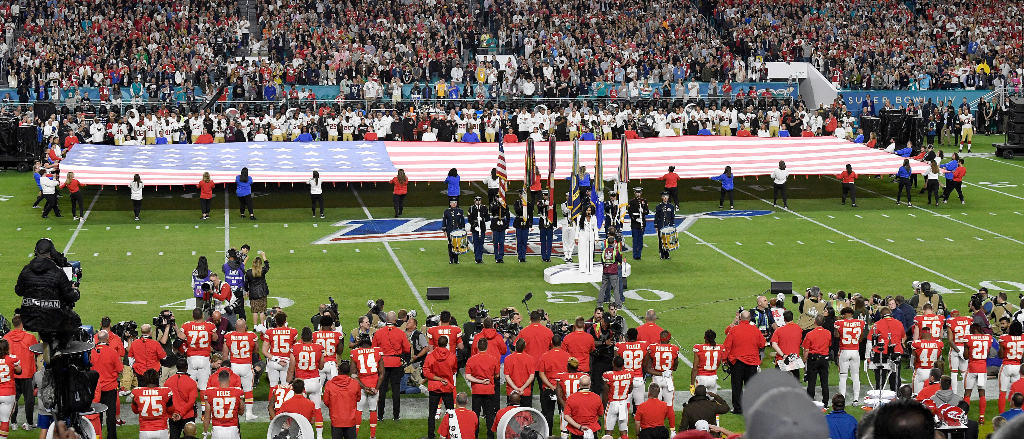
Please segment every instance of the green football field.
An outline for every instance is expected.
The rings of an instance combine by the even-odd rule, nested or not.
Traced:
[[[201,222],[196,188],[146,187],[141,221],[134,221],[126,187],[86,187],[83,192],[89,220],[81,223],[71,220],[70,197],[60,198],[64,218],[40,219],[41,210],[30,208],[37,191],[31,175],[8,171],[0,174],[0,282],[9,291],[0,300],[0,312],[9,318],[20,301],[12,291],[21,267],[28,262],[36,239],[47,237],[83,266],[82,298],[77,308],[86,324],[98,325],[101,317],[147,323],[163,309],[173,309],[184,322],[192,272],[200,255],[208,256],[212,268],[219,267],[226,245],[265,251],[273,269],[267,274],[273,305],[285,306],[292,326],[302,327],[330,295],[339,303],[343,328],[348,332],[366,311],[366,300],[384,298],[386,309],[416,309],[422,315],[449,309],[462,322],[469,307],[482,302],[494,314],[505,305],[520,308],[524,293],[533,292],[530,309],[542,307],[556,320],[592,315],[598,290],[593,284],[551,285],[544,281],[542,268],[562,262],[557,256],[550,265],[533,255],[521,264],[510,254],[500,266],[487,254],[484,264],[474,264],[470,253],[457,265],[448,265],[444,240],[373,241],[365,237],[344,243],[317,243],[336,234],[352,239],[360,233],[379,233],[416,228],[415,222],[367,222],[394,217],[389,184],[325,184],[326,219],[311,217],[306,185],[255,185],[256,221],[239,218],[233,187],[216,189],[211,219]],[[680,236],[680,247],[668,261],[657,259],[655,237],[647,236],[643,260],[634,262],[628,284],[626,323],[634,326],[648,308],[659,312],[660,322],[687,352],[710,327],[721,335],[739,306],[754,307],[754,297],[768,290],[770,281],[792,281],[797,292],[816,284],[822,291],[911,296],[911,281],[926,280],[938,286],[950,308],[965,309],[968,296],[980,286],[1007,293],[1013,303],[1024,288],[1019,262],[1024,242],[1024,162],[988,157],[966,158],[965,205],[954,197],[939,207],[925,205],[925,195],[914,192],[914,207],[895,206],[896,185],[886,176],[880,179],[863,176],[857,181],[859,209],[840,205],[840,183],[831,178],[799,177],[789,183],[791,211],[773,208],[770,179],[737,178],[736,209],[770,211],[748,216],[717,218],[703,216]],[[442,184],[411,185],[403,219],[439,219],[446,205]],[[681,215],[718,211],[718,184],[707,179],[680,182]],[[379,437],[420,437],[426,432],[424,420],[382,421]],[[444,302],[425,301],[427,287],[450,286],[451,300]],[[654,207],[661,181],[639,181]],[[265,435],[265,424],[245,424],[243,437],[254,438]],[[676,389],[686,390],[690,370],[682,363],[676,377]],[[742,418],[731,414],[722,417],[723,427],[743,431]],[[980,137],[974,153],[992,153],[991,143],[1003,138]],[[479,184],[464,185],[463,201],[484,192]],[[995,396],[991,394],[986,419],[997,416]],[[15,438],[35,437],[35,432],[17,432]],[[266,398],[265,382],[256,396]],[[839,377],[834,367],[831,376],[833,386]],[[719,386],[729,387],[723,373]]]

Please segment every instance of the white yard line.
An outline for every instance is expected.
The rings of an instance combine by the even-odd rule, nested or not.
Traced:
[[[1024,200],[1024,197],[1014,195],[987,187],[971,183],[964,181],[963,183],[967,185],[984,189],[1004,195],[1020,200]]]
[[[988,233],[997,237],[1009,240],[1018,244],[1024,245],[1024,242],[1020,241],[998,233],[958,220],[949,215],[940,214],[937,210],[931,210],[918,206],[912,206],[915,208],[922,211],[934,214],[934,215],[942,217],[954,222]],[[859,189],[862,191],[870,193],[892,200],[895,200],[895,198],[870,190],[862,188]]]
[[[791,210],[789,213],[843,236],[854,242],[858,242],[894,258],[900,260],[947,280],[962,286],[973,290],[973,286],[950,277],[898,255],[841,231]],[[771,202],[741,189],[736,189],[740,192],[748,195],[767,204],[771,204]]]
[[[405,280],[411,291],[419,303],[425,315],[429,315],[431,313],[430,309],[418,291],[407,272],[397,257],[389,243],[387,241],[383,242],[385,248],[388,252]],[[372,220],[374,219],[356,190],[354,186],[350,186],[352,191],[368,219]]]
[[[983,157],[988,160],[989,160],[1006,165],[1012,166],[1020,168],[1024,168],[1024,166],[1008,163],[1004,161],[989,157]]]
[[[79,223],[72,236],[69,240],[64,249],[63,253],[67,254],[77,237],[89,215],[95,204],[100,194],[103,190],[103,187],[101,187],[94,197]]]
[[[714,245],[705,241],[688,231],[684,232],[684,233],[698,241],[698,244],[706,245],[737,263],[752,271],[773,283],[775,280],[763,273],[742,261],[725,252]]]
[[[229,194],[227,185],[225,185],[224,192],[224,224],[225,234],[224,239],[225,239],[224,243],[225,259],[227,258],[226,253],[231,247],[230,242],[230,221]]]

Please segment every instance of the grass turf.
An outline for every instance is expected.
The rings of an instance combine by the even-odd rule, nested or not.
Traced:
[[[265,251],[273,266],[268,278],[272,297],[285,298],[292,325],[301,327],[329,295],[339,302],[344,330],[353,328],[368,299],[384,298],[387,309],[420,309],[402,270],[421,296],[429,286],[451,286],[452,298],[447,302],[428,302],[434,312],[449,308],[458,319],[473,304],[484,302],[495,314],[500,307],[518,304],[526,291],[536,294],[530,308],[544,307],[552,317],[569,319],[591,315],[597,290],[593,285],[550,285],[542,280],[543,263],[535,256],[520,264],[511,255],[505,265],[485,264],[446,264],[444,241],[411,241],[384,243],[311,244],[340,229],[332,224],[347,219],[386,218],[393,216],[389,185],[336,184],[325,187],[327,219],[311,218],[305,185],[257,185],[255,201],[259,222],[239,218],[232,189],[217,188],[210,221],[200,221],[195,188],[146,188],[141,222],[134,221],[126,187],[87,187],[82,194],[91,211],[81,230],[71,218],[69,197],[60,199],[65,218],[39,219],[40,211],[28,208],[37,193],[30,175],[7,171],[0,178],[0,214],[0,283],[11,289],[37,238],[50,237],[62,251],[74,235],[68,258],[84,262],[83,297],[76,308],[86,323],[97,324],[102,316],[146,323],[162,309],[173,308],[184,321],[183,302],[190,297],[189,276],[199,255],[206,255],[215,266],[225,246],[224,196],[228,196],[229,244]],[[753,297],[767,290],[769,279],[793,281],[797,289],[817,284],[823,290],[908,295],[912,280],[929,280],[951,291],[944,297],[949,306],[964,309],[969,293],[982,284],[1015,296],[1024,286],[1013,257],[1024,244],[1024,182],[1018,163],[997,158],[967,158],[966,206],[953,200],[939,207],[924,206],[924,195],[914,192],[915,208],[894,205],[895,184],[886,179],[858,179],[858,209],[839,205],[840,184],[832,178],[798,177],[789,183],[791,213],[771,207],[771,183],[768,177],[737,179],[736,209],[768,209],[772,214],[747,218],[701,219],[680,237],[681,248],[669,262],[656,259],[654,237],[648,237],[644,260],[634,264],[628,287],[637,294],[626,303],[639,318],[648,307],[659,311],[663,325],[687,351],[709,327],[721,334],[739,306],[754,306]],[[707,180],[681,181],[681,215],[718,210],[718,184]],[[413,184],[403,217],[440,218],[445,200],[441,184]],[[384,420],[379,428],[382,437],[420,437],[425,431],[424,420],[405,420],[396,425]],[[19,299],[11,293],[0,298],[0,310],[10,316]],[[262,437],[266,424],[245,424],[243,437]],[[742,418],[726,414],[721,421],[726,428],[743,431]],[[974,152],[992,152],[991,143],[1002,137],[980,137]],[[639,181],[653,204],[661,182]],[[681,363],[675,386],[685,390],[689,370]],[[996,415],[995,395],[989,395],[988,420]],[[470,185],[462,198],[483,192],[479,185]],[[14,438],[36,437],[30,432],[12,432]],[[257,390],[257,398],[266,398],[265,382]],[[835,385],[839,375],[834,367],[829,377]]]

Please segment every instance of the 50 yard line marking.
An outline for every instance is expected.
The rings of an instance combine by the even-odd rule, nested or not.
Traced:
[[[905,262],[949,281],[970,289],[975,287],[960,281],[943,274],[910,260],[860,239],[803,215],[795,211],[790,210],[789,213],[836,233],[848,238],[852,241],[860,243],[878,251]],[[742,189],[735,189],[738,191],[770,205],[772,203]]]
[[[430,309],[418,291],[407,272],[402,265],[388,242],[384,241],[383,243],[387,251],[393,260],[421,307],[425,315],[431,313]],[[354,186],[349,186],[352,191],[368,219],[373,220],[372,216]]]
[[[63,253],[67,254],[82,228],[86,219],[87,219],[97,200],[100,194],[103,190],[102,186],[97,192],[83,216],[75,230],[72,236],[69,240],[64,249]]]

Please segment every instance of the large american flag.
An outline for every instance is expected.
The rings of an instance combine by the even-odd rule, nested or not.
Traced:
[[[256,182],[306,182],[312,170],[318,170],[325,181],[389,182],[402,167],[411,181],[442,182],[451,167],[457,168],[463,180],[480,181],[488,177],[494,162],[494,143],[397,142],[356,141],[352,142],[282,142],[152,145],[144,146],[76,145],[61,165],[63,172],[74,171],[77,179],[86,184],[127,185],[137,172],[148,185],[172,185],[195,184],[207,170],[216,183],[232,182],[242,167],[247,167]],[[721,174],[727,164],[737,176],[769,175],[776,168],[779,160],[785,160],[792,175],[837,175],[850,163],[857,174],[893,174],[901,165],[904,158],[832,137],[751,138],[707,136],[684,136],[630,140],[628,147],[628,177],[632,179],[654,178],[663,175],[671,164],[682,178],[706,178]],[[508,168],[505,157],[525,157],[526,143],[499,143],[498,173],[507,179],[522,180],[525,176],[523,162]],[[596,159],[596,142],[580,142],[580,163],[593,163]],[[572,154],[563,154],[555,159],[562,179],[572,172]],[[622,168],[621,151],[608,150],[602,157],[603,166]],[[549,154],[549,142],[535,144],[536,154]],[[911,161],[914,173],[924,173],[926,164]],[[541,173],[549,172],[550,163],[542,163]]]
[[[499,197],[502,205],[507,205],[506,197],[507,185],[507,166],[505,156],[504,148],[503,133],[499,132],[498,135],[498,157],[496,169],[497,169],[497,175],[499,182]]]

